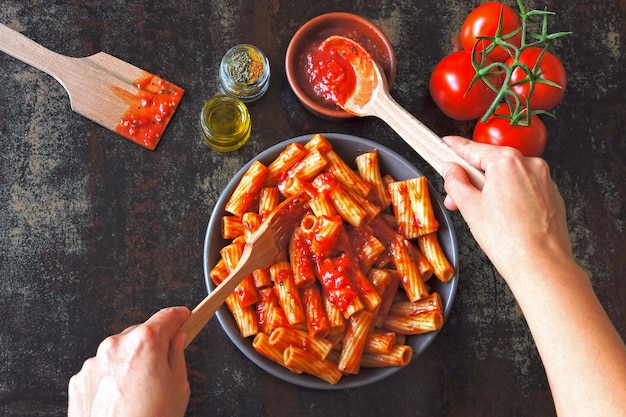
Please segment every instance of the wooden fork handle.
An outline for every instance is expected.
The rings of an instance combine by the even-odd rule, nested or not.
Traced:
[[[245,276],[251,272],[240,270],[233,273],[212,291],[193,309],[189,318],[183,325],[180,330],[184,331],[187,335],[185,344],[185,348],[190,344],[197,335],[206,325],[226,299],[230,295]]]
[[[187,335],[185,344],[185,348],[190,344],[197,335],[206,325],[215,313],[242,280],[256,269],[263,267],[263,261],[251,259],[252,250],[250,245],[246,245],[240,260],[234,270],[193,309],[189,318],[182,326],[180,330],[184,331]]]
[[[378,95],[376,99],[375,115],[384,121],[391,127],[428,163],[441,175],[443,166],[449,162],[457,163],[465,169],[470,180],[477,188],[482,189],[485,180],[483,172],[471,165],[465,160],[456,154],[441,138],[396,102],[389,93],[385,92]]]

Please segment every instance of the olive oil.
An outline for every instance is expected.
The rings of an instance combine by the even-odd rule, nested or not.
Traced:
[[[202,109],[200,117],[200,128],[205,141],[208,145],[217,150],[222,151],[232,151],[237,149],[244,145],[250,137],[251,129],[251,122],[249,113],[245,104],[237,98],[226,94],[222,94],[214,97],[207,101]]]

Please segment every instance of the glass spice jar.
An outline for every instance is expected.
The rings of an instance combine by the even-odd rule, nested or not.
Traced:
[[[213,148],[220,151],[232,151],[237,149],[244,145],[250,137],[251,131],[251,119],[246,105],[239,99],[230,95],[224,94],[219,94],[208,100],[203,107],[200,116],[200,129],[206,143]]]
[[[261,97],[268,89],[270,77],[270,68],[269,61],[265,55],[255,46],[248,44],[241,44],[233,47],[225,54],[221,61],[219,72],[220,83],[225,92],[234,96],[245,102],[251,102]]]

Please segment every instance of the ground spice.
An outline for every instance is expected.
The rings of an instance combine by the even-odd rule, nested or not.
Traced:
[[[234,54],[228,63],[227,68],[229,75],[234,82],[244,84],[253,84],[262,75],[264,68],[264,63],[262,57],[254,51],[242,51]]]
[[[263,73],[264,69],[264,62],[261,56],[255,51],[251,51],[250,55],[251,61],[249,68],[249,76],[248,83],[251,84],[255,82],[255,81],[259,79]]]
[[[245,102],[251,102],[261,97],[267,90],[269,85],[270,71],[269,61],[261,51],[253,45],[245,44],[241,44],[233,47],[227,51],[220,62],[219,77],[221,86],[224,92],[239,98]]]

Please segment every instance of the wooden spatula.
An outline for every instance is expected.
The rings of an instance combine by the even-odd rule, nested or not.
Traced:
[[[88,57],[78,58],[64,56],[51,51],[4,25],[0,23],[0,50],[52,76],[59,81],[69,94],[71,106],[74,111],[146,148],[154,150],[177,107],[184,93],[183,89],[148,72],[103,52]]]

